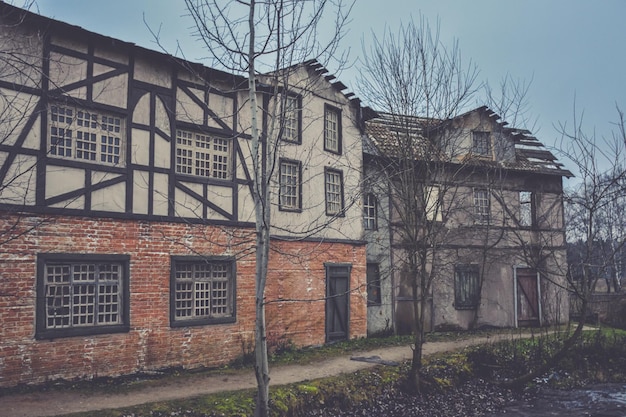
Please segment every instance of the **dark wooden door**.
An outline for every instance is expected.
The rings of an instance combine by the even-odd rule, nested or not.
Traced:
[[[535,270],[527,268],[518,268],[516,273],[517,283],[517,310],[518,326],[531,326],[540,324],[540,311],[538,285],[538,276]]]
[[[350,266],[327,266],[326,271],[326,296],[326,342],[331,342],[348,339],[349,335],[349,300]]]

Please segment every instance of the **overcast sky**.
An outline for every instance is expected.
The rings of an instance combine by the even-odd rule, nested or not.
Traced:
[[[417,21],[421,13],[432,25],[439,19],[442,39],[448,45],[452,39],[458,39],[464,61],[471,59],[480,69],[479,79],[496,86],[507,74],[516,79],[532,81],[529,97],[531,115],[538,120],[533,133],[548,146],[554,144],[560,136],[554,126],[560,123],[572,124],[574,102],[579,112],[584,111],[585,130],[599,137],[610,135],[617,117],[616,104],[626,111],[626,0],[601,0],[597,1],[567,0],[357,0],[351,16],[349,32],[344,41],[344,48],[350,48],[350,58],[355,61],[361,53],[361,40],[367,41],[373,32],[381,35],[385,27],[393,28],[412,17]],[[158,49],[143,19],[156,29],[161,28],[161,40],[173,50],[177,40],[183,45],[186,59],[199,62],[204,54],[197,43],[189,38],[191,21],[185,16],[184,1],[178,0],[37,0],[37,5],[30,10],[105,35],[152,49]],[[356,90],[353,69],[342,72],[340,81]]]

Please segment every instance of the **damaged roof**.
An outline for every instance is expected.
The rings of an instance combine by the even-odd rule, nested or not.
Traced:
[[[490,122],[507,138],[514,144],[514,159],[502,160],[491,160],[484,158],[473,158],[462,161],[475,165],[496,168],[563,176],[569,178],[574,176],[542,143],[527,130],[507,127],[507,122],[501,120],[500,116],[485,106],[483,106],[448,120],[397,115],[379,112],[372,115],[373,117],[365,121],[364,152],[373,156],[397,157],[404,153],[398,144],[398,138],[406,138],[410,140],[413,155],[428,155],[431,159],[437,154],[432,152],[432,146],[427,154],[428,142],[424,135],[427,131],[431,133],[444,129],[448,124],[461,121],[468,116],[478,112],[488,117]]]

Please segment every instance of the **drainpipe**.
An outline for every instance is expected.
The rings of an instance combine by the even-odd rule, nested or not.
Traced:
[[[539,321],[540,327],[543,326],[543,319],[542,304],[541,283],[541,275],[539,271],[537,271],[537,285],[538,303],[538,307]]]
[[[513,266],[513,273],[514,283],[513,287],[514,303],[514,328],[518,328],[518,303],[517,284],[518,286],[517,279],[517,266]]]

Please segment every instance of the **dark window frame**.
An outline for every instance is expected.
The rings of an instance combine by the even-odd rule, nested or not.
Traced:
[[[342,154],[342,122],[341,124],[342,114],[341,109],[330,105],[325,103],[324,108],[324,123],[323,130],[324,150],[336,154]],[[337,139],[337,149],[334,149],[328,146],[327,147],[329,139],[327,135],[329,131],[327,127],[329,122],[327,118],[329,113],[335,114],[337,118],[337,125],[336,129]]]
[[[329,216],[344,217],[345,215],[344,185],[343,172],[340,170],[325,167],[324,172],[324,184],[325,206],[326,215]],[[340,185],[340,208],[337,212],[333,211],[329,211],[329,191],[328,174],[330,173],[339,175]]]
[[[491,137],[490,132],[486,131],[472,131],[472,154],[481,157],[492,158],[492,148]]]
[[[36,324],[35,339],[47,339],[104,334],[122,333],[130,331],[130,256],[117,254],[47,253],[37,254],[37,267]],[[53,285],[46,283],[47,266],[76,265],[112,265],[116,264],[121,266],[120,271],[122,275],[119,285],[119,298],[118,307],[115,311],[119,318],[120,323],[112,324],[104,324],[82,325],[68,324],[68,327],[60,328],[48,328],[47,323],[47,288]],[[82,295],[72,293],[74,288],[88,286],[87,282],[72,279],[72,283],[67,284],[72,292],[71,296],[72,300],[68,311],[72,309],[72,315],[77,313],[76,308],[76,298]],[[98,315],[97,306],[109,293],[100,294],[100,287],[94,290],[94,315]],[[99,276],[94,281],[94,288],[105,284],[99,283],[106,280]],[[101,273],[106,275],[106,270]]]
[[[283,113],[283,117],[281,117],[282,132],[281,136],[281,140],[287,143],[294,144],[302,144],[302,95],[288,93],[286,97],[289,99],[295,99],[296,108],[292,110],[286,108]],[[294,111],[296,116],[296,133],[295,138],[291,139],[284,136],[284,133],[286,126],[287,115],[289,111]],[[287,100],[285,100],[284,104],[287,105]]]
[[[203,131],[201,127],[191,127],[190,125],[179,123],[175,130],[174,144],[173,167],[175,174],[197,179],[216,181],[232,181],[234,176],[233,161],[235,157],[235,145],[232,139],[219,134]],[[201,136],[207,146],[196,146],[199,141],[196,136]],[[199,158],[200,152],[210,156],[209,161]],[[222,147],[226,146],[226,152],[221,151],[215,149],[216,145]],[[180,133],[191,135],[191,137],[180,137]],[[219,160],[215,158],[223,158],[225,153],[227,161]],[[183,143],[185,141],[191,141],[191,144]],[[203,163],[209,164],[204,167]]]
[[[232,323],[236,323],[236,291],[237,275],[235,258],[231,256],[171,256],[170,275],[170,327],[174,328],[183,327],[221,324]],[[176,284],[181,281],[177,281],[176,274],[178,265],[190,265],[213,264],[228,265],[228,289],[231,293],[227,295],[230,306],[230,314],[226,316],[191,316],[191,318],[180,318],[176,316],[177,290]],[[192,281],[193,285],[199,282],[214,282],[211,280]],[[195,288],[191,290],[195,292],[199,290]],[[195,304],[191,309],[198,308]],[[212,308],[204,306],[203,308]]]
[[[125,167],[129,162],[126,155],[127,135],[127,120],[126,116],[86,105],[82,106],[65,102],[51,102],[47,109],[47,153],[50,157],[92,164],[117,167]]]
[[[382,305],[381,281],[380,274],[380,263],[372,263],[368,262],[366,266],[366,273],[367,295],[367,306],[378,306]]]
[[[455,296],[454,307],[458,310],[463,310],[478,309],[480,298],[480,269],[478,265],[474,264],[463,264],[461,265],[456,265],[454,272],[454,290]],[[473,282],[468,282],[468,280],[473,280]]]
[[[295,212],[302,212],[302,163],[301,161],[284,158],[280,158],[279,161],[279,209],[280,211]],[[285,206],[283,203],[283,179],[282,170],[283,164],[288,164],[297,165],[298,171],[298,181],[297,188],[298,186],[297,196],[298,202],[297,207]]]

